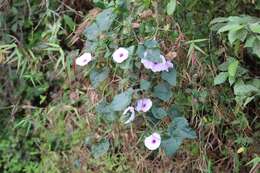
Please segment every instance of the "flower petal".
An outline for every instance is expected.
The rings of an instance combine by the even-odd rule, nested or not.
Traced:
[[[143,98],[145,99],[140,99],[137,101],[136,108],[135,107],[136,111],[141,112],[145,112],[149,111],[152,106],[152,102],[151,99],[147,98]]]
[[[150,150],[156,150],[158,147],[159,149],[159,147],[161,143],[161,139],[160,134],[159,134],[155,132],[156,133],[154,133],[151,135],[145,138],[144,143],[146,147]]]
[[[153,62],[145,59],[141,59],[141,63],[143,64],[146,69],[151,69],[153,64]]]
[[[80,66],[84,66],[88,64],[92,59],[92,57],[90,53],[87,52],[85,53],[76,59],[75,63]]]
[[[162,55],[160,55],[162,62],[160,63],[155,62],[144,59],[141,59],[141,63],[143,64],[146,69],[149,69],[153,71],[154,72],[168,71],[170,69],[168,68],[173,68],[173,64],[169,61],[166,61],[165,57]]]
[[[135,118],[135,114],[134,107],[133,107],[129,106],[131,107],[126,108],[123,113],[123,115],[128,114],[126,113],[130,111],[131,113],[131,114],[128,120],[125,121],[124,124],[127,124],[132,122]]]
[[[122,63],[124,61],[128,58],[129,52],[127,49],[121,47],[119,48],[114,52],[112,56],[114,61],[118,63]]]
[[[149,99],[145,98],[147,99],[143,99],[143,104],[145,104],[145,106],[143,106],[142,111],[145,112],[149,111],[152,106],[152,102],[151,99]]]

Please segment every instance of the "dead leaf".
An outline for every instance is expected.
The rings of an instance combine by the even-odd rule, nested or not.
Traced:
[[[140,23],[136,22],[133,22],[132,24],[132,28],[136,29],[140,27]]]
[[[153,15],[153,14],[152,10],[148,9],[150,10],[146,10],[141,13],[140,16],[142,19],[146,19],[146,18],[154,16]]]
[[[166,57],[168,60],[172,60],[176,58],[177,56],[177,52],[173,51],[168,52],[166,55]]]
[[[84,31],[86,27],[90,26],[90,25],[92,22],[101,11],[101,9],[97,8],[93,8],[95,9],[90,10],[88,16],[90,16],[79,25],[74,33],[74,35],[71,39],[69,44],[72,45],[79,40],[79,39],[81,35]]]

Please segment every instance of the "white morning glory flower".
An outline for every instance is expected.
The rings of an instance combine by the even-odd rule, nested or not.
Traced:
[[[136,109],[135,107],[136,111],[141,112],[145,112],[150,111],[148,110],[152,107],[152,103],[151,99],[145,98],[143,99],[139,99],[137,102]]]
[[[92,58],[91,54],[86,52],[87,53],[85,53],[76,59],[75,63],[80,66],[84,66],[88,64],[92,59]]]
[[[126,115],[129,111],[131,114],[128,120],[125,121],[124,124],[127,124],[132,122],[135,118],[135,114],[134,107],[133,107],[129,106],[131,107],[126,108],[123,113],[123,115]]]
[[[112,56],[114,61],[118,63],[121,63],[127,59],[129,54],[129,51],[125,48],[119,47],[121,48],[119,48],[114,52]]]
[[[145,138],[144,143],[147,149],[148,148],[150,150],[156,150],[158,147],[159,149],[159,147],[161,143],[161,138],[160,134],[159,134],[155,132],[156,133],[154,133],[151,135]]]

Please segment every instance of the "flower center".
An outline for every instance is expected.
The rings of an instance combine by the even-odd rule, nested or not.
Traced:
[[[154,138],[152,141],[152,144],[155,144],[156,142],[156,140]]]
[[[142,107],[146,107],[146,103],[144,103],[143,102]]]
[[[120,53],[119,56],[122,57],[125,55],[122,53]]]

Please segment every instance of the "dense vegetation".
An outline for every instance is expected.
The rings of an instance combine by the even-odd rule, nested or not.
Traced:
[[[260,168],[260,46],[260,0],[231,0],[227,1],[211,0],[123,0],[110,1],[104,0],[0,0],[0,172],[8,173],[111,172],[202,172],[209,173],[214,172],[257,173]],[[151,152],[144,141],[156,131],[161,135],[160,147]],[[146,105],[152,103],[151,107],[127,109],[135,112],[135,118],[129,123],[124,123],[128,115],[123,113],[128,106],[135,106],[145,100]],[[84,64],[78,63],[78,57],[88,52],[92,60]],[[162,63],[168,63],[166,67],[155,68],[149,63]],[[127,57],[123,61],[121,55],[127,52]],[[116,53],[121,51],[117,60]]]

